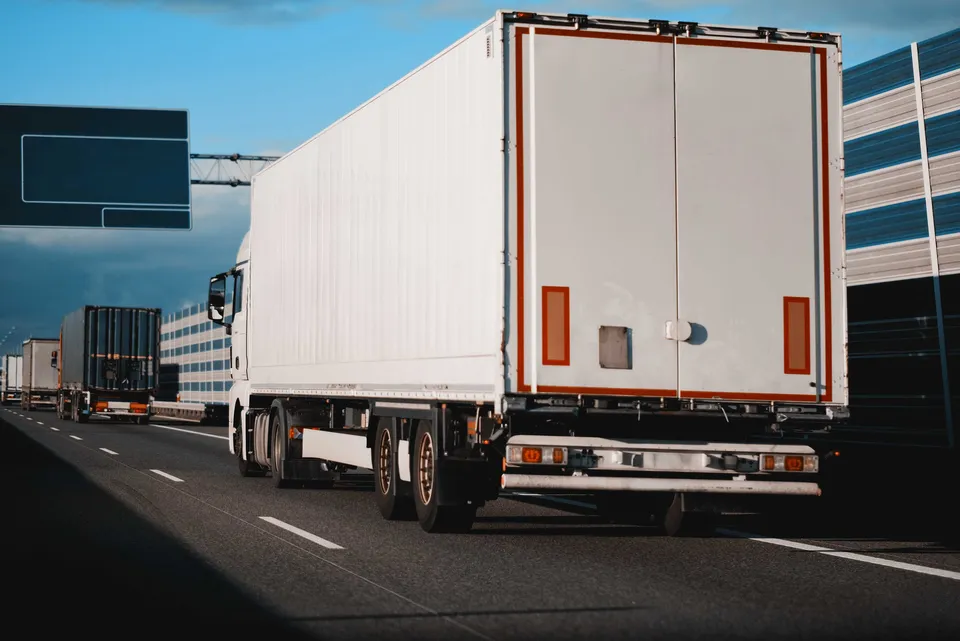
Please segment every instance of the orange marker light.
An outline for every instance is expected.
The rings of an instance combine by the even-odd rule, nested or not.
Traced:
[[[804,467],[804,461],[802,456],[785,456],[784,466],[787,472],[796,472],[803,471]]]
[[[542,460],[542,452],[540,448],[532,448],[524,447],[522,450],[522,459],[523,463],[540,463]]]

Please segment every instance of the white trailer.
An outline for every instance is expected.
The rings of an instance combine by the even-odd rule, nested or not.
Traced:
[[[22,392],[20,402],[21,408],[27,411],[31,411],[37,407],[46,407],[53,410],[56,406],[58,383],[57,354],[59,346],[59,339],[37,339],[31,338],[23,343],[23,369]]]
[[[705,495],[819,495],[820,455],[807,445],[771,444],[770,434],[826,428],[847,415],[840,37],[832,34],[498,11],[492,20],[253,177],[251,226],[233,269],[210,279],[209,317],[231,333],[230,447],[244,476],[271,475],[277,486],[335,479],[351,467],[373,469],[378,503],[385,519],[415,514],[426,531],[468,530],[479,507],[505,490],[591,493],[605,508],[642,510],[672,534]],[[223,318],[228,277],[234,290],[232,320]]]
[[[5,406],[20,400],[22,388],[22,372],[23,364],[21,355],[8,354],[4,356],[2,389],[0,389],[0,404]]]

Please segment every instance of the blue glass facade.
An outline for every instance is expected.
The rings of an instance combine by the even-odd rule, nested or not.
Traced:
[[[206,404],[227,404],[232,383],[230,372],[231,337],[227,336],[224,328],[209,321],[205,302],[195,304],[164,316],[161,331],[161,388],[158,400]],[[227,315],[229,319],[232,297],[228,293]]]

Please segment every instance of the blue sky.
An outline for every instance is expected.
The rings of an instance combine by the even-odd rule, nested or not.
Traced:
[[[22,103],[187,108],[191,114],[192,151],[204,153],[275,153],[287,151],[454,41],[498,9],[498,3],[473,0],[0,0],[0,103]],[[125,232],[0,229],[0,337],[13,325],[18,327],[0,353],[28,334],[54,334],[63,315],[84,303],[146,305],[170,309],[202,295],[206,276],[230,265],[250,216],[246,188],[194,187],[195,221],[192,232]],[[844,62],[847,67],[885,52],[960,26],[960,2],[945,0],[587,0],[564,2],[536,0],[509,8],[651,18],[838,31],[844,35]]]

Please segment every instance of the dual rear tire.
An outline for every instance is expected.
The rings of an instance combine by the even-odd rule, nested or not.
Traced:
[[[419,421],[415,431],[410,459],[408,481],[402,481],[400,471],[401,460],[399,448],[407,444],[400,440],[396,420],[389,418],[379,418],[371,448],[375,501],[383,518],[390,521],[416,519],[424,531],[432,533],[453,533],[470,531],[476,516],[477,505],[464,501],[453,504],[441,504],[440,497],[443,485],[452,481],[439,463],[433,427],[431,421]],[[243,459],[240,439],[242,414],[239,408],[235,415],[234,449],[238,460],[239,471],[242,477],[263,477],[269,472],[276,487],[283,488],[304,484],[283,478],[282,470],[284,462],[291,453],[283,407],[276,407],[271,411],[269,430],[269,467]]]
[[[466,503],[455,505],[440,505],[440,485],[446,480],[438,463],[437,451],[431,421],[419,421],[414,435],[409,472],[410,483],[401,481],[399,448],[401,444],[397,434],[396,422],[391,419],[381,418],[375,436],[373,452],[374,486],[377,504],[382,516],[388,520],[411,520],[415,517],[424,531],[432,533],[462,533],[471,530],[476,514],[477,506]]]

